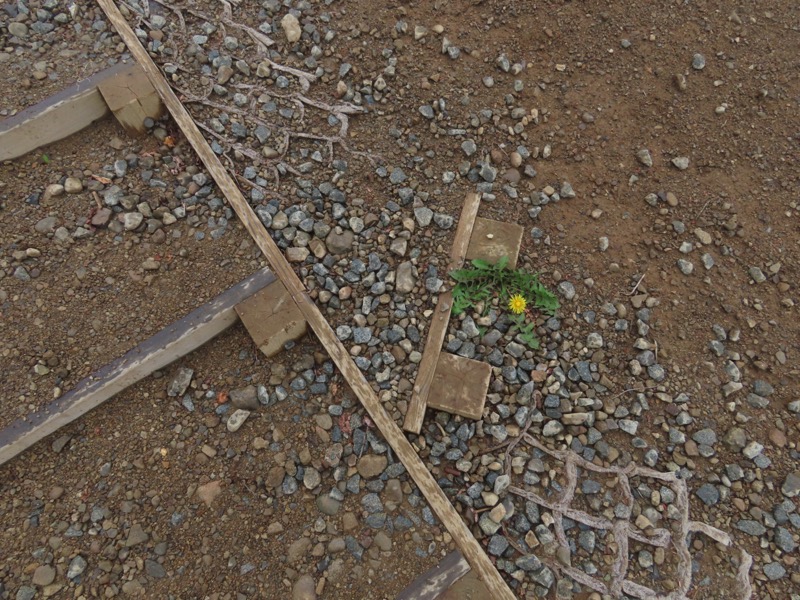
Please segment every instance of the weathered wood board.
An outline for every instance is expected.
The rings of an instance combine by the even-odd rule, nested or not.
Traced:
[[[397,600],[436,600],[460,579],[470,572],[470,565],[457,550],[447,555],[440,563],[418,577],[398,595]]]
[[[493,264],[505,255],[509,257],[508,268],[516,268],[524,229],[521,225],[478,217],[475,221],[473,232],[466,255],[466,260],[483,259]]]
[[[286,343],[300,338],[306,333],[307,325],[305,319],[283,284],[277,281],[234,307],[254,342],[267,357],[271,357],[280,352]]]
[[[137,63],[119,63],[77,83],[31,107],[0,121],[0,161],[18,158],[36,149],[73,135],[112,112],[125,129],[132,133],[143,132],[145,117],[156,119],[163,115],[164,107],[159,96]]]
[[[0,160],[10,160],[24,155],[38,148],[70,136],[110,113],[109,109],[98,89],[98,82],[109,74],[105,71],[73,85],[59,93],[0,122]]]
[[[148,76],[176,122],[202,161],[243,224],[295,301],[309,324],[355,394],[424,496],[433,511],[439,518],[471,565],[479,574],[497,599],[513,600],[515,596],[438,484],[414,448],[383,406],[369,383],[308,293],[304,285],[287,261],[279,247],[269,235],[237,185],[203,136],[194,120],[177,97],[117,7],[113,0],[97,0],[111,23]]]
[[[161,117],[164,112],[164,107],[158,94],[144,72],[138,64],[133,63],[112,76],[105,79],[99,84],[99,90],[109,108],[123,127],[130,133],[142,133],[146,132],[145,119],[149,117],[155,120]]]
[[[40,440],[95,408],[136,382],[198,348],[238,321],[234,307],[256,292],[272,286],[277,280],[269,269],[262,269],[140,344],[122,357],[103,367],[80,382],[74,389],[49,403],[45,408],[24,418],[18,419],[0,432],[0,466]]]
[[[428,407],[458,415],[474,420],[480,420],[483,416],[483,411],[491,375],[491,366],[487,363],[462,357],[443,351],[440,355],[428,398]]]
[[[420,367],[413,388],[403,427],[407,431],[418,434],[421,430],[430,391],[438,361],[449,323],[453,298],[450,290],[439,296],[431,321]],[[448,271],[460,268],[463,264],[480,203],[480,194],[470,193],[466,197],[451,251],[451,261]]]

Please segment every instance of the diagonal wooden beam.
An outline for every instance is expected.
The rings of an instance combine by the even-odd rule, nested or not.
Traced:
[[[420,434],[430,392],[450,318],[453,299],[451,290],[440,295],[432,318],[420,366],[412,392],[412,397],[405,418],[403,428],[407,431]],[[480,194],[471,193],[467,195],[462,211],[451,252],[451,260],[448,271],[459,269],[463,264],[471,237],[480,202]]]
[[[150,79],[176,122],[235,211],[248,232],[266,257],[274,272],[287,288],[313,330],[347,381],[430,505],[471,565],[483,578],[487,587],[498,599],[513,600],[514,595],[402,432],[383,407],[362,373],[310,297],[301,281],[265,229],[233,180],[212,150],[188,112],[173,91],[112,0],[97,0],[109,20]]]
[[[41,410],[16,420],[0,431],[0,466],[40,440],[72,422],[105,402],[118,393],[159,369],[192,352],[236,323],[238,319],[235,308],[238,304],[267,287],[279,287],[275,277],[267,268],[258,271],[181,319],[173,323],[141,343],[121,357],[106,365],[79,382],[75,388],[49,403]]]

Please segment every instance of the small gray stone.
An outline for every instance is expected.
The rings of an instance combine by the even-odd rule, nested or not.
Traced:
[[[720,494],[718,488],[714,485],[710,483],[705,483],[697,490],[696,495],[708,506],[716,505],[720,499]]]
[[[705,58],[701,53],[697,53],[693,55],[692,64],[692,68],[696,70],[701,70],[705,68],[706,62]]]
[[[234,433],[240,429],[251,413],[250,410],[238,409],[227,419],[226,427],[229,432]]]
[[[501,556],[507,550],[509,546],[509,542],[505,537],[501,535],[496,534],[491,537],[489,541],[488,548],[489,553],[495,556]]]
[[[786,554],[793,552],[797,548],[797,544],[794,542],[792,534],[786,529],[782,527],[777,527],[774,532],[774,543]]]
[[[432,210],[426,207],[416,207],[414,211],[415,218],[420,227],[427,227],[431,222],[433,218],[434,214]]]
[[[331,516],[337,515],[341,505],[341,502],[333,498],[327,494],[322,494],[316,498],[316,502],[318,509],[324,514]]]
[[[83,574],[87,567],[87,562],[81,555],[77,555],[71,560],[67,573],[67,579],[73,580]]]
[[[689,165],[689,157],[674,157],[671,162],[676,168],[680,170],[684,170],[688,169]]]
[[[145,571],[147,575],[155,579],[161,579],[167,576],[166,570],[164,568],[161,564],[153,560],[145,560]]]
[[[774,581],[782,578],[786,575],[786,571],[784,567],[778,562],[767,563],[763,568],[763,571],[767,578]]]
[[[258,409],[260,404],[258,399],[257,390],[254,385],[250,385],[243,388],[230,391],[230,399],[231,403],[235,408],[250,411]]]
[[[717,441],[717,436],[715,431],[709,428],[706,428],[695,433],[692,437],[693,440],[699,444],[705,444],[703,445],[713,446]]]
[[[176,374],[169,386],[167,392],[169,397],[174,397],[182,395],[186,390],[191,382],[193,375],[193,370],[185,367],[181,367]]]
[[[800,494],[800,471],[794,471],[796,472],[789,473],[784,481],[781,488],[781,492],[788,498],[792,498]]]
[[[567,300],[571,300],[575,297],[576,293],[574,285],[568,281],[562,281],[557,287],[558,292]]]
[[[760,522],[753,520],[741,520],[736,523],[736,528],[745,533],[752,536],[761,536],[766,532],[766,528]]]
[[[643,148],[636,152],[636,156],[639,162],[644,166],[648,168],[653,167],[653,162],[652,157],[648,149]]]

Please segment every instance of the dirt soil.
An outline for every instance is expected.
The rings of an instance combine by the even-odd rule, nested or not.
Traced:
[[[0,104],[0,116],[9,116],[31,106],[92,75],[111,66],[128,55],[127,50],[106,27],[99,7],[89,3],[57,2],[34,0],[29,2],[8,2],[0,6],[0,67],[3,71],[5,82],[4,94]],[[22,6],[29,10],[19,10]]]
[[[435,212],[458,217],[464,195],[477,187],[467,174],[480,160],[497,168],[499,181],[481,204],[481,216],[525,225],[519,265],[539,272],[547,285],[573,284],[576,294],[562,303],[561,334],[538,324],[544,348],[534,359],[546,364],[545,354],[600,329],[610,344],[590,355],[610,385],[602,408],[610,416],[646,395],[647,408],[638,417],[638,438],[658,451],[657,468],[690,471],[691,516],[721,528],[753,556],[754,598],[788,599],[800,586],[796,552],[777,548],[773,532],[752,536],[735,527],[743,519],[769,523],[776,506],[789,501],[780,489],[797,467],[800,329],[797,315],[800,238],[800,74],[797,46],[800,8],[784,0],[744,4],[720,2],[516,2],[451,0],[396,2],[351,1],[298,4],[302,23],[337,33],[323,44],[306,33],[297,46],[287,43],[279,22],[285,11],[275,2],[243,9],[254,28],[267,15],[278,15],[272,35],[282,63],[306,70],[313,54],[326,73],[313,87],[314,95],[332,103],[361,89],[369,113],[350,116],[346,146],[376,159],[376,164],[336,143],[336,158],[348,162],[343,171],[321,161],[316,169],[348,193],[350,215],[380,224],[362,246],[362,259],[373,250],[394,270],[404,260],[387,248],[414,215],[409,205],[384,222],[377,218],[399,191],[376,166],[403,167],[411,186]],[[123,274],[157,253],[145,237],[103,235],[64,255],[37,247],[33,228],[43,209],[23,203],[30,193],[60,179],[74,167],[43,165],[37,155],[0,168],[3,203],[3,281],[3,370],[10,381],[0,425],[51,394],[62,363],[73,362],[65,386],[170,319],[148,285]],[[257,163],[268,197],[251,196],[256,207],[273,200],[282,210],[311,199],[296,192],[307,173],[286,172],[283,160],[296,166],[328,145],[293,137],[291,151],[281,147],[277,132],[267,143],[232,139],[228,122],[209,141],[228,145],[227,159],[242,181],[246,167]],[[190,257],[161,265],[180,285],[163,284],[169,309],[188,311],[211,293],[194,273],[217,265],[220,289],[236,279],[222,263],[245,239],[232,218],[230,237],[195,243],[188,233],[177,242]],[[23,508],[60,483],[49,452],[49,441],[2,472],[22,496],[3,508],[4,529],[22,528]],[[703,578],[691,598],[735,598],[730,551],[701,538],[691,546]],[[182,52],[188,67],[173,78],[198,120],[208,122],[225,110],[202,103],[219,76],[206,62],[196,61],[208,78],[196,77],[188,66],[195,58]],[[408,245],[420,278],[434,264],[442,277],[454,229],[419,232]],[[0,575],[7,590],[17,590],[41,563],[46,540],[30,533],[15,545],[14,565]],[[86,437],[83,456],[67,472],[76,491],[94,480],[114,442]],[[40,258],[28,255],[14,262],[13,252],[29,247],[52,254],[52,266],[23,286],[13,277],[18,265]],[[635,373],[636,338],[655,339],[654,358],[666,370],[663,381]],[[417,365],[408,363],[384,404],[401,422]],[[762,447],[770,463],[762,469],[742,458],[742,445],[721,441],[737,426]],[[355,304],[343,293],[339,305],[324,299],[320,288],[311,292],[334,325],[350,323]],[[617,429],[603,434],[623,460],[645,461],[645,450]],[[287,129],[327,134],[339,125],[310,115],[305,123],[296,113],[283,116]],[[421,352],[432,298],[420,281],[413,291],[422,338],[412,349]],[[710,428],[720,440],[710,456],[701,456],[691,434]],[[91,159],[72,150],[86,183],[110,158]],[[265,567],[263,588],[237,588],[247,598],[284,585]],[[728,492],[722,502],[705,502],[697,495],[707,481]],[[543,205],[530,200],[561,191],[566,180],[577,197]],[[682,414],[692,418],[686,441],[672,442],[671,431]],[[726,465],[745,464],[747,478],[722,485]],[[587,428],[575,427],[558,438],[558,444],[585,443]],[[75,431],[93,431],[118,413],[98,413]],[[249,246],[235,262],[244,274],[259,261]],[[231,495],[216,515],[230,519],[244,504]],[[136,321],[117,299],[138,292]],[[97,279],[75,282],[75,268],[97,266]],[[190,535],[198,544],[207,529],[224,525],[200,521]],[[56,355],[52,373],[36,374],[49,349]],[[165,10],[178,45],[187,48],[172,13]],[[296,267],[307,282],[314,281],[311,259]],[[521,598],[547,594],[532,585],[516,588]],[[351,587],[344,597],[373,598],[374,591]],[[658,398],[689,394],[690,408]],[[444,37],[461,50],[455,59],[442,51]],[[430,467],[441,478],[454,466],[445,460]],[[219,540],[239,539],[228,520]],[[201,33],[202,19],[186,18],[192,34]],[[198,1],[197,8],[216,15],[221,6]],[[631,330],[615,331],[615,322],[628,316]],[[463,142],[475,141],[476,155],[466,157]],[[91,204],[88,197],[71,212],[82,215]],[[425,565],[403,560],[412,576]],[[57,298],[64,308],[55,320],[51,312]],[[297,246],[271,231],[284,248]],[[9,97],[24,101],[6,80]],[[149,456],[158,445],[153,442],[139,454]],[[474,455],[493,443],[487,435]],[[532,155],[513,156],[522,144]],[[104,308],[85,306],[96,296]],[[162,66],[176,56],[157,55]],[[148,467],[160,478],[157,459]],[[376,95],[378,78],[388,86]],[[592,598],[584,589],[575,598]]]

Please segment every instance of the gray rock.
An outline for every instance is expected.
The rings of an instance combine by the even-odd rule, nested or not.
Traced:
[[[166,570],[164,568],[161,564],[153,560],[145,560],[145,571],[147,575],[155,579],[161,579],[167,576]]]
[[[339,235],[334,228],[328,235],[325,241],[329,252],[335,255],[342,254],[351,251],[354,239],[354,233],[349,230],[345,230]]]
[[[676,168],[680,170],[684,170],[688,169],[689,165],[689,157],[676,157],[671,160],[671,162]]]
[[[433,217],[434,222],[442,229],[449,229],[453,226],[454,218],[450,215],[445,214],[441,213],[436,213]]]
[[[333,498],[328,494],[322,494],[316,498],[316,502],[318,509],[325,515],[333,516],[337,514],[341,506],[341,502]]]
[[[131,547],[145,542],[149,539],[149,535],[144,531],[141,525],[137,523],[131,526],[125,544],[126,547]]]
[[[501,535],[495,534],[490,539],[488,545],[488,549],[489,553],[495,556],[500,556],[507,550],[509,546],[509,542],[505,537]]]
[[[752,536],[761,536],[766,532],[766,528],[760,522],[753,520],[741,520],[736,523],[736,528],[745,533]]]
[[[781,491],[785,497],[792,498],[800,494],[800,471],[796,471],[788,474],[782,485]]]
[[[251,413],[249,410],[237,409],[228,419],[226,423],[226,427],[229,432],[234,433],[240,429]]]
[[[774,581],[782,578],[786,575],[786,571],[784,567],[778,562],[772,562],[764,565],[763,570],[765,576],[769,579]]]
[[[706,62],[705,58],[701,53],[697,53],[693,55],[692,64],[692,68],[696,70],[701,70],[705,68]]]
[[[706,428],[695,433],[692,437],[693,440],[699,444],[705,444],[703,445],[713,446],[717,441],[716,432],[709,428]]]
[[[230,391],[230,401],[235,408],[250,411],[258,409],[260,404],[258,399],[257,390],[253,384],[242,388]]]
[[[644,166],[649,168],[653,166],[653,162],[652,157],[648,149],[643,148],[636,152],[636,156],[639,162]]]
[[[181,367],[176,374],[169,386],[167,392],[169,397],[174,397],[182,395],[186,390],[191,382],[193,375],[193,370],[185,367]]]
[[[786,529],[782,527],[777,527],[774,532],[774,543],[786,554],[793,552],[797,548],[797,544],[794,542],[792,534]]]
[[[733,427],[728,431],[723,439],[723,441],[731,450],[740,451],[744,448],[747,443],[747,437],[745,431],[738,427]]]
[[[714,485],[710,483],[705,483],[697,490],[696,495],[708,506],[716,505],[720,499],[720,494],[718,488]]]
[[[416,207],[414,211],[415,218],[420,227],[427,227],[432,221],[434,214],[432,210],[426,207]]]
[[[35,231],[42,234],[50,233],[54,230],[58,223],[58,218],[54,216],[50,216],[42,219],[37,222],[34,227]]]
[[[568,281],[563,281],[558,284],[557,289],[560,294],[567,300],[571,300],[575,297],[576,293],[574,285]]]
[[[29,586],[21,586],[18,590],[14,600],[33,600],[36,594],[36,589]]]
[[[28,28],[26,24],[19,22],[11,22],[7,24],[8,32],[12,37],[16,37],[22,39],[27,38],[28,34]]]
[[[399,168],[394,168],[391,173],[389,178],[391,183],[397,185],[402,183],[407,180],[407,177],[403,170]]]
[[[369,327],[357,327],[352,330],[353,332],[353,339],[356,344],[364,344],[369,342],[372,337],[372,333]]]
[[[555,580],[555,577],[553,573],[549,568],[545,566],[540,571],[531,573],[531,578],[537,583],[545,588],[549,589],[553,584]]]
[[[758,395],[763,397],[767,397],[771,396],[774,392],[774,388],[768,382],[761,380],[756,380],[753,384],[753,389],[754,393]]]
[[[692,275],[694,268],[694,266],[692,262],[684,259],[677,259],[677,265],[680,271],[685,275]]]

